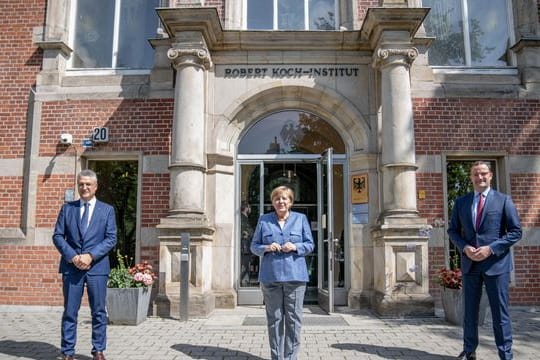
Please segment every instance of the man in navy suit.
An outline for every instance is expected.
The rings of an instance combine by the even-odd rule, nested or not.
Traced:
[[[107,324],[106,303],[106,296],[107,284],[110,267],[108,254],[115,247],[117,240],[117,232],[115,214],[113,207],[96,199],[95,195],[97,188],[97,176],[92,170],[82,170],[77,177],[78,191],[81,199],[63,205],[58,216],[53,236],[53,241],[61,256],[59,271],[62,275],[64,303],[64,310],[62,318],[61,341],[61,351],[64,360],[72,360],[75,352],[77,321],[85,284],[87,288],[88,297],[92,318],[92,352],[94,360],[105,360],[104,353],[106,345],[106,328]]]
[[[477,160],[471,167],[470,177],[475,191],[456,199],[448,232],[450,239],[460,251],[464,293],[463,350],[458,359],[476,359],[475,351],[478,345],[478,327],[479,307],[483,285],[485,285],[492,315],[494,336],[500,359],[512,359],[512,331],[509,310],[509,294],[510,272],[514,269],[510,247],[522,238],[522,232],[517,210],[509,196],[494,190],[490,186],[493,175],[489,163]]]

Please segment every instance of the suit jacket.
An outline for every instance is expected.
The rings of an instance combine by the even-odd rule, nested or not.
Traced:
[[[275,282],[291,282],[295,281],[304,282],[309,282],[309,277],[305,257],[314,250],[314,242],[310,226],[306,216],[301,213],[290,211],[289,216],[282,230],[280,226],[275,212],[268,213],[261,216],[254,232],[250,248],[253,254],[261,257],[261,261],[259,275],[259,281],[264,284]],[[296,244],[296,251],[287,253],[283,252],[265,252],[266,246],[275,242],[282,245],[288,242]]]
[[[73,257],[79,254],[89,253],[93,258],[91,266],[87,271],[89,275],[108,275],[110,271],[110,266],[108,254],[114,247],[117,241],[117,232],[114,208],[106,203],[97,200],[86,233],[82,236],[80,230],[80,201],[77,200],[63,205],[58,216],[53,236],[53,242],[61,255],[61,259],[59,267],[59,272],[65,274],[70,274],[81,271],[70,262]]]
[[[518,214],[510,196],[491,189],[485,200],[481,221],[478,231],[474,227],[472,215],[472,206],[474,198],[474,193],[469,193],[457,199],[455,203],[448,232],[450,239],[457,247],[461,254],[461,269],[463,273],[468,273],[474,263],[463,252],[466,245],[479,246],[489,245],[493,253],[488,258],[478,263],[480,270],[491,276],[513,271],[513,263],[509,248],[522,238],[522,231]]]

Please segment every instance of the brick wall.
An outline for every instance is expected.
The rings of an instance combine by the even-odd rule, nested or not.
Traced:
[[[33,27],[42,26],[45,15],[46,0],[37,0],[29,2],[10,0],[2,0],[0,4],[0,12],[2,19],[0,23],[0,100],[0,122],[4,131],[0,131],[0,158],[19,158],[24,155],[26,138],[26,119],[30,92],[41,66],[42,52],[32,44],[32,37]]]
[[[225,20],[225,0],[207,0],[203,3],[205,7],[214,7],[217,9],[218,15],[222,24],[224,24]]]
[[[36,246],[11,246],[2,245],[0,253],[0,277],[2,280],[0,283],[0,304],[11,305],[32,305],[49,306],[62,304],[61,276],[58,272],[59,255],[54,247]]]
[[[513,304],[528,305],[538,305],[540,297],[540,246],[520,246],[519,243],[514,248],[515,272],[514,270],[515,280],[512,285],[510,296],[511,302]]]
[[[489,99],[471,98],[413,98],[414,113],[416,154],[428,155],[439,154],[445,151],[505,151],[509,154],[532,155],[540,155],[540,102],[536,100]],[[474,140],[479,134],[483,134],[483,140]]]
[[[428,223],[433,224],[434,219],[440,219],[444,217],[443,209],[444,203],[442,188],[443,186],[441,173],[417,173],[417,190],[423,190],[425,193],[425,199],[417,199],[417,207],[423,218],[427,218]]]
[[[82,139],[91,135],[92,128],[105,126],[109,128],[110,138],[109,143],[100,143],[92,149],[84,150],[89,153],[95,151],[113,151],[117,152],[140,151],[147,155],[169,155],[170,139],[174,103],[173,99],[148,99],[146,100],[85,100],[53,101],[43,103],[42,112],[42,126],[40,156],[55,156],[65,153],[69,155],[67,146],[58,143],[60,133],[65,132],[72,134],[79,154],[84,151],[80,144]]]
[[[22,189],[23,185],[23,181],[22,177],[14,176],[0,176],[0,227],[14,227],[12,228],[20,227],[21,221]]]
[[[522,226],[527,227],[540,227],[540,174],[513,174],[511,177],[512,198],[516,205]]]
[[[443,152],[463,151],[474,152],[504,151],[511,155],[540,155],[540,104],[538,100],[439,98],[413,98],[415,129],[416,153],[423,155],[439,155]],[[511,291],[511,303],[515,305],[536,305],[540,296],[540,282],[539,247],[518,244],[514,246],[515,278]],[[512,173],[510,177],[510,191],[517,208],[523,227],[540,227],[540,174],[520,174]],[[434,219],[443,217],[442,178],[440,173],[417,173],[417,189],[426,191],[426,199],[418,199],[418,208],[422,217],[427,218],[432,225]],[[431,294],[438,298],[440,290],[436,280],[436,271],[445,264],[444,248],[431,246],[429,250]],[[482,140],[475,140],[475,134],[482,134]]]
[[[168,174],[143,174],[142,193],[142,214],[141,225],[144,227],[151,227],[156,226],[163,217],[167,216],[169,205],[170,179]]]
[[[379,0],[358,0],[357,5],[358,15],[359,21],[363,21],[369,8],[375,7],[379,7]]]

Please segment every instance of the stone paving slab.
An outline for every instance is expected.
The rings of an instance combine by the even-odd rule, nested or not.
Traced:
[[[306,307],[304,316],[306,320],[302,333],[302,345],[300,359],[352,359],[447,360],[454,359],[461,349],[461,328],[447,323],[439,310],[436,317],[395,319],[381,318],[368,311],[351,311],[340,309],[329,317],[313,307]],[[108,330],[108,347],[106,354],[108,360],[191,359],[269,359],[266,326],[258,321],[254,324],[244,325],[247,319],[264,317],[264,308],[257,306],[239,307],[233,310],[217,310],[207,319],[191,319],[187,321],[150,317],[138,326],[109,325]],[[40,360],[59,359],[61,309],[55,308],[38,310],[27,307],[0,307],[0,359],[31,359]],[[536,360],[540,358],[540,308],[511,308],[514,331],[514,351],[516,360]],[[90,349],[91,320],[87,308],[81,310],[78,330],[77,360],[91,360]],[[493,340],[490,318],[480,329],[480,345],[477,351],[478,359],[487,360],[497,360],[497,355]]]

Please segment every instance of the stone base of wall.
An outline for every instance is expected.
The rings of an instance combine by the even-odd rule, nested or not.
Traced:
[[[214,293],[210,291],[202,293],[193,291],[190,291],[189,295],[188,314],[189,318],[206,318],[212,314],[216,307],[216,297]],[[163,317],[180,318],[180,294],[178,290],[177,294],[170,293],[163,295],[158,295],[155,300],[156,316]]]
[[[374,295],[372,303],[373,308],[379,315],[387,317],[429,317],[435,315],[435,308],[434,299],[429,295],[404,295],[386,296],[379,292],[374,292]]]
[[[237,297],[236,293],[237,292],[232,289],[228,290],[214,291],[215,297],[215,307],[218,309],[232,309],[236,307],[237,303]]]

